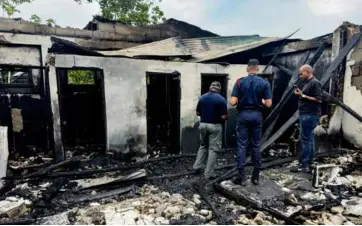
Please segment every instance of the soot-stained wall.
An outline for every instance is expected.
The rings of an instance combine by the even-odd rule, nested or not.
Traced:
[[[362,40],[360,40],[356,47],[353,49],[347,58],[347,65],[345,74],[344,79],[343,102],[359,114],[362,115],[362,78]],[[342,128],[344,137],[351,143],[357,147],[362,149],[362,123],[346,112],[342,112]]]
[[[184,153],[196,152],[198,147],[199,138],[199,134],[197,126],[199,119],[195,113],[196,105],[201,94],[201,74],[205,73],[216,74],[228,74],[228,97],[230,97],[232,88],[235,82],[238,78],[246,75],[246,65],[238,65],[222,66],[214,64],[205,64],[143,60],[139,60],[120,58],[89,57],[70,55],[57,55],[55,59],[55,66],[62,68],[80,67],[85,68],[89,67],[102,69],[104,74],[105,94],[107,138],[107,149],[119,152],[126,153],[130,151],[129,145],[130,141],[138,141],[132,145],[132,151],[145,154],[147,145],[146,97],[147,99],[146,76],[146,72],[171,73],[177,70],[181,75],[181,122],[181,148]],[[232,127],[233,118],[228,121],[230,133],[235,133]],[[229,136],[233,136],[233,134],[226,134]]]

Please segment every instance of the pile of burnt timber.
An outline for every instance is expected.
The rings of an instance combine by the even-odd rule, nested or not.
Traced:
[[[89,166],[84,168],[82,163],[88,160],[77,157],[53,164],[44,164],[38,167],[27,167],[27,174],[23,175],[17,175],[18,169],[9,168],[13,176],[3,177],[5,184],[2,188],[0,196],[3,200],[0,204],[0,215],[12,213],[8,219],[4,218],[0,223],[3,224],[34,223],[37,218],[45,214],[45,210],[50,207],[53,199],[61,193],[67,192],[69,185],[76,184],[76,193],[77,195],[67,202],[70,205],[75,205],[83,203],[88,203],[109,198],[122,196],[135,190],[133,185],[143,185],[148,181],[159,180],[166,178],[171,178],[194,174],[194,172],[188,172],[177,175],[173,174],[152,177],[148,177],[146,171],[143,167],[153,163],[164,161],[172,161],[182,158],[195,158],[194,154],[179,155],[167,156],[153,159],[143,160],[132,164],[124,165],[112,166],[104,168],[96,167],[97,169],[89,170]],[[28,199],[19,198],[19,195],[28,198]],[[121,176],[119,172],[123,172]]]

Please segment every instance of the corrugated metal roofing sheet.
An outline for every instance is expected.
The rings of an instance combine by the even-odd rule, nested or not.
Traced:
[[[146,56],[192,56],[191,52],[184,46],[180,37],[175,37],[159,41],[150,43],[117,51],[99,51],[103,54],[109,56],[125,56],[129,57]]]
[[[286,39],[292,36],[296,32],[284,38],[274,37],[260,37],[259,35],[239,36],[210,37],[206,38],[181,39],[180,37],[172,38],[135,47],[118,51],[105,51],[99,52],[105,55],[112,56],[126,56],[130,57],[145,56],[161,56],[188,57],[192,56],[191,62],[201,62],[214,59],[236,53],[252,49],[272,42]]]
[[[214,59],[232,54],[241,52],[255,48],[269,43],[275,41],[280,40],[280,38],[269,38],[257,36],[251,36],[249,37],[245,37],[238,40],[232,39],[208,40],[210,39],[204,40],[194,41],[188,45],[192,48],[191,52],[193,53],[193,58],[190,62],[201,62]]]

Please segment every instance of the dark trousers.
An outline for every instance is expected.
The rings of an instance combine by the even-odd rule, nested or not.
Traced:
[[[237,149],[238,153],[237,164],[239,169],[243,169],[245,166],[245,160],[249,142],[250,140],[250,148],[252,159],[253,164],[256,169],[260,169],[261,165],[261,157],[260,146],[262,130],[262,112],[253,110],[243,110],[238,113],[236,122],[237,122],[236,128],[237,136]]]
[[[314,130],[318,124],[319,120],[319,116],[315,114],[303,114],[299,116],[300,122],[300,140],[301,146],[300,157],[299,161],[303,168],[305,168],[309,167],[312,162],[314,158],[315,152],[315,141]]]

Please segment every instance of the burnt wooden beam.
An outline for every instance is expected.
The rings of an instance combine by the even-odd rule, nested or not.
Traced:
[[[322,88],[323,88],[327,85],[329,80],[330,80],[334,73],[345,58],[352,49],[358,42],[361,39],[362,33],[357,33],[352,36],[352,37],[343,48],[327,70],[323,75],[320,81]],[[283,133],[289,129],[289,127],[295,124],[299,117],[299,111],[296,111],[290,119],[268,140],[262,142],[262,150],[265,150],[267,148],[280,137]],[[268,134],[264,134],[263,138],[266,138]],[[291,89],[292,91],[293,89],[293,85]],[[292,92],[290,92],[290,95],[292,95]],[[278,114],[281,112],[277,112]],[[269,131],[270,133],[273,131]]]
[[[227,223],[223,216],[222,215],[217,209],[213,203],[212,203],[207,194],[205,194],[204,189],[202,186],[195,184],[192,185],[193,188],[200,196],[210,207],[213,213],[213,217],[216,217],[216,220],[219,225],[223,225]]]
[[[239,204],[252,207],[261,211],[266,212],[275,217],[284,221],[285,221],[286,224],[291,225],[300,225],[300,223],[293,219],[289,217],[288,217],[281,213],[268,207],[266,207],[262,205],[254,200],[250,199],[247,195],[238,194],[238,195],[234,194],[221,186],[220,184],[213,184],[214,188],[216,191],[229,199],[234,201]]]
[[[50,166],[52,164],[48,163],[40,163],[42,164],[37,164],[25,166],[18,167],[12,166],[11,165],[8,167],[12,170],[17,171],[25,170],[36,169]]]
[[[65,184],[66,180],[65,178],[57,178],[59,179],[54,180],[53,184],[42,194],[43,198],[42,200],[47,203],[51,201],[58,193],[60,188]]]
[[[61,163],[54,164],[42,169],[38,170],[38,171],[28,175],[24,176],[24,178],[40,177],[45,175],[48,174],[48,173],[60,168],[76,163],[78,163],[81,161],[81,157],[76,157],[74,158],[60,162]]]
[[[338,100],[338,99],[327,92],[325,91],[323,91],[323,95],[327,101],[331,102],[337,105],[350,114],[359,121],[362,122],[362,116],[360,115],[352,109],[347,105],[342,102],[343,101]]]
[[[156,176],[147,178],[148,181],[154,181],[158,180],[169,179],[174,178],[187,176],[192,175],[198,174],[194,171],[190,171],[183,173],[169,174],[160,176]]]
[[[121,195],[130,192],[133,188],[133,186],[128,186],[130,187],[115,189],[117,190],[113,190],[106,192],[100,193],[94,196],[90,195],[83,195],[79,197],[77,197],[70,202],[75,204],[80,203],[91,201],[95,201],[97,200],[106,198]]]
[[[298,120],[299,118],[299,111],[297,110],[289,120],[285,123],[284,123],[282,127],[272,135],[269,139],[262,143],[261,148],[261,152],[265,150],[271,145],[284,134],[284,132],[290,128],[290,126],[294,125]]]
[[[132,173],[126,176],[122,176],[118,178],[108,182],[104,183],[100,183],[92,185],[85,186],[84,188],[81,188],[81,190],[85,190],[94,189],[105,187],[110,187],[114,185],[119,185],[127,183],[136,181],[137,180],[141,180],[146,178],[147,174],[145,170],[144,169]]]
[[[78,176],[76,177],[83,176],[88,176],[96,174],[111,172],[119,171],[122,170],[126,170],[143,167],[144,165],[148,164],[162,161],[173,160],[181,158],[195,157],[197,155],[195,154],[183,154],[181,155],[175,155],[156,158],[145,160],[140,161],[126,166],[120,166],[102,169],[92,170],[77,171],[67,172],[59,172],[53,173],[49,176],[52,177],[67,177]]]
[[[292,91],[293,86],[299,81],[298,78],[299,70],[294,73],[292,73],[288,86],[284,92],[280,101],[272,110],[272,111],[264,121],[263,124],[264,131],[261,139],[261,143],[264,143],[270,136],[270,135],[273,131],[275,125],[279,118],[280,112],[284,106],[287,102],[287,98],[288,99],[291,97]],[[310,53],[311,52],[307,52],[304,57],[302,61],[302,65],[306,63],[309,57]]]
[[[43,212],[45,208],[50,208],[50,204],[52,200],[58,193],[61,187],[65,184],[66,180],[65,178],[58,178],[54,180],[53,184],[52,184],[42,193],[42,197],[38,199],[34,202],[33,208],[30,214],[32,216],[37,216]]]
[[[57,172],[53,172],[47,175],[42,175],[37,177],[49,177],[53,178],[64,177],[76,177],[89,176],[102,173],[113,172],[122,170],[126,170],[143,167],[143,166],[147,164],[154,163],[162,161],[173,160],[183,158],[195,157],[197,155],[195,154],[184,154],[180,155],[175,155],[156,158],[145,160],[140,161],[129,165],[123,166],[119,166],[101,169],[93,170],[73,171]],[[4,179],[11,180],[21,180],[25,178],[11,178],[9,177]],[[61,163],[67,162],[72,160],[66,160],[68,161],[64,161]],[[35,178],[35,176],[30,177],[28,176],[30,178]]]
[[[270,136],[273,131],[275,125],[279,118],[280,114],[280,112],[292,96],[293,94],[294,85],[295,85],[300,83],[299,74],[299,70],[300,68],[298,67],[293,73],[289,82],[288,86],[285,90],[280,101],[272,111],[270,115],[268,116],[264,122],[264,123],[263,127],[266,128],[262,137],[262,142],[265,142]],[[324,51],[327,47],[327,43],[325,40],[319,47],[312,58],[308,61],[309,55],[301,61],[302,63],[300,66],[305,65],[303,64],[308,64],[313,67],[315,63],[316,63],[323,53]]]
[[[264,69],[262,73],[265,73],[268,68],[274,61],[282,51],[284,47],[288,41],[288,39],[300,30],[301,29],[298,29],[290,35],[286,37],[275,53],[272,58],[268,63]]]

